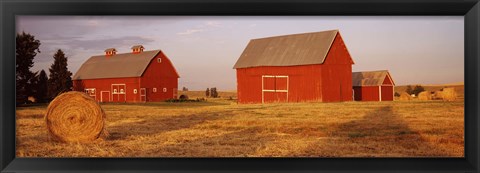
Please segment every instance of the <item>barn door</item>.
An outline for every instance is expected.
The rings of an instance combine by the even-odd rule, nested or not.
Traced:
[[[100,101],[103,102],[108,102],[112,101],[110,99],[110,91],[101,91],[100,97]]]
[[[115,102],[126,102],[126,85],[124,84],[113,84],[111,85],[112,101]]]
[[[147,96],[146,88],[140,88],[140,99],[142,102],[146,102],[146,94]]]
[[[279,76],[267,75],[263,75],[262,78],[262,103],[279,102],[288,102],[288,76]]]

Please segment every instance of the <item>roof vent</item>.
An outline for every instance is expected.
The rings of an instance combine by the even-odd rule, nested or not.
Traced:
[[[144,48],[142,45],[136,45],[131,48],[132,49],[132,53],[139,53],[143,52]]]
[[[105,50],[105,54],[106,56],[110,56],[115,55],[117,51],[116,50],[115,48],[109,48]]]

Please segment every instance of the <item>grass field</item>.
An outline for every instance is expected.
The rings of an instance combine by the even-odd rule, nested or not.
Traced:
[[[235,93],[219,92],[220,98],[209,98],[206,102],[182,103],[169,103],[163,102],[139,104],[101,104],[107,115],[106,127],[111,136],[86,144],[77,143],[69,144],[49,141],[43,117],[46,110],[46,105],[26,107],[17,107],[17,149],[16,153],[18,157],[247,157],[398,157],[464,157],[464,104],[462,100],[452,102],[436,101],[353,102],[333,103],[300,103],[237,105],[235,98]],[[182,94],[189,94],[190,98],[203,97],[203,91],[194,92],[190,91]]]

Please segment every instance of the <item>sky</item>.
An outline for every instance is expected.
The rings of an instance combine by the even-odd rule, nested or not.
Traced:
[[[463,16],[17,16],[17,32],[24,32],[32,34],[41,42],[40,53],[35,57],[32,71],[48,70],[53,61],[53,55],[58,49],[62,49],[68,58],[68,68],[73,74],[91,56],[104,54],[104,49],[115,47],[118,53],[128,53],[133,45],[141,44],[148,50],[162,50],[172,62],[180,75],[179,88],[186,87],[190,90],[203,90],[210,87],[215,87],[219,90],[236,90],[236,74],[233,66],[251,39],[283,35],[338,29],[355,63],[352,67],[353,71],[389,70],[396,85],[419,84],[444,84],[464,81],[464,25]]]

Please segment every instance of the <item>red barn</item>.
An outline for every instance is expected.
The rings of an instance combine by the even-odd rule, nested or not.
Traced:
[[[100,102],[135,102],[162,101],[167,99],[176,98],[178,85],[178,80],[179,76],[173,64],[161,50],[143,51],[144,47],[140,45],[132,46],[132,52],[128,53],[117,54],[115,49],[111,48],[106,50],[104,55],[93,56],[84,63],[75,74],[73,78],[73,86],[75,91],[83,91],[85,92]]]
[[[354,101],[393,101],[394,97],[394,87],[395,85],[390,74],[387,70],[383,70],[379,71],[374,71],[356,72],[352,73],[352,79],[354,94]]]
[[[345,101],[352,101],[352,65],[354,63],[338,30],[332,30],[328,31],[297,34],[255,39],[251,40],[234,66],[236,70],[238,102],[241,103],[295,102],[314,101],[328,102]]]

